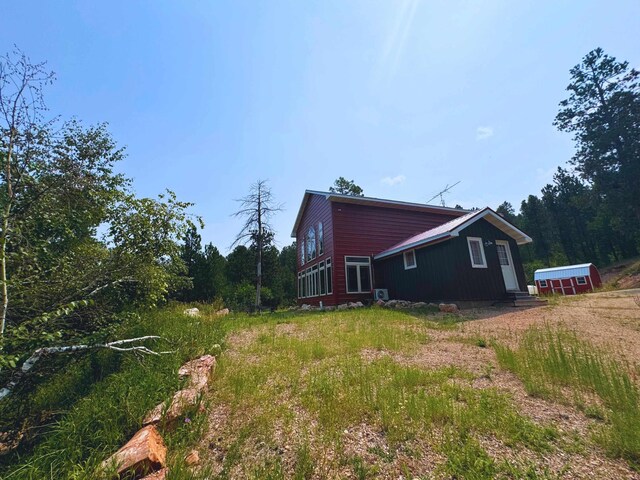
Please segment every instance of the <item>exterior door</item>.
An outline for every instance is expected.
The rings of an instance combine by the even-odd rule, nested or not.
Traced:
[[[499,260],[505,285],[507,291],[515,291],[519,290],[519,287],[514,267],[510,250],[509,243],[505,241],[496,240],[496,246]]]

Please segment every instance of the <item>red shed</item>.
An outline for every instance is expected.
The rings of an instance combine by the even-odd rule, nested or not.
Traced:
[[[554,293],[560,293],[566,295],[573,295],[581,293],[590,292],[597,288],[602,284],[600,275],[595,265],[591,263],[572,265],[535,270],[534,278],[539,294]]]

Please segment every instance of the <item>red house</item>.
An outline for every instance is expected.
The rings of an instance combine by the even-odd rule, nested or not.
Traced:
[[[601,286],[601,278],[596,266],[591,263],[583,264],[540,269],[536,270],[534,274],[534,278],[539,294],[559,293],[565,295],[572,295],[589,292]]]
[[[306,190],[292,232],[298,247],[298,303],[331,306],[348,302],[373,301],[375,289],[383,289],[391,298],[420,301],[473,300],[501,300],[509,296],[528,296],[517,245],[530,242],[530,238],[489,208],[473,211],[422,204]]]

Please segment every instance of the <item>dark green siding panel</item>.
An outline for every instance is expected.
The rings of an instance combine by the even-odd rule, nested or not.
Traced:
[[[463,230],[459,237],[416,250],[417,269],[404,270],[403,256],[399,255],[378,261],[375,263],[376,288],[388,288],[390,298],[418,301],[432,301],[463,300],[470,301],[503,299],[506,294],[501,268],[499,264],[495,240],[508,240],[520,289],[526,291],[525,279],[517,244],[513,239],[482,218]],[[491,241],[491,245],[483,246],[488,268],[472,268],[466,237],[480,237],[484,242]]]

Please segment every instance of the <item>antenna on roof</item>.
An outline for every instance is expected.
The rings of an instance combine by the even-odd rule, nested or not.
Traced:
[[[428,204],[433,200],[438,197],[440,197],[440,202],[443,207],[447,207],[446,206],[444,199],[444,194],[448,193],[451,189],[461,182],[460,180],[452,185],[447,184],[443,190],[442,190],[431,198],[426,202]]]

